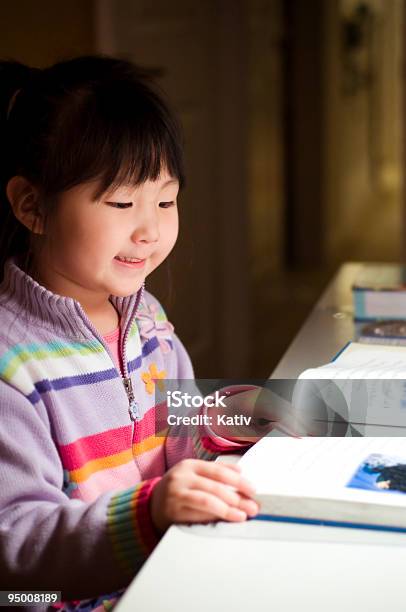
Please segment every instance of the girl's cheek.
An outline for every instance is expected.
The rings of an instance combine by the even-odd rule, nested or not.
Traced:
[[[164,236],[163,236],[168,248],[173,248],[174,244],[176,243],[179,231],[179,223],[178,219],[177,214],[172,219],[168,220],[166,227],[163,228]]]

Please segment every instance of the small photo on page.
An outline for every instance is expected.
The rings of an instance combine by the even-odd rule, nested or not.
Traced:
[[[372,490],[376,492],[386,492],[400,494],[406,494],[406,458],[402,458],[376,453],[368,456],[360,465],[347,485],[348,487],[360,489]]]

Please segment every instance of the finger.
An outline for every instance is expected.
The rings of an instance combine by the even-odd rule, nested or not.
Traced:
[[[219,498],[209,493],[202,491],[190,489],[187,492],[184,499],[184,506],[205,513],[211,514],[217,519],[221,519],[231,521],[245,521],[248,515],[243,511],[235,507],[229,505]]]
[[[186,507],[182,509],[182,510],[179,518],[174,522],[179,523],[204,523],[204,524],[212,522],[219,519],[213,514],[207,513],[197,510],[190,508]],[[243,508],[238,508],[241,510],[244,512]]]
[[[209,463],[211,465],[228,468],[235,472],[240,473],[242,468],[239,462],[237,463],[229,462],[225,461],[217,462],[211,462],[206,460],[196,459],[191,459],[186,461],[190,461],[194,463],[198,466],[203,467]]]
[[[200,511],[193,508],[184,507],[180,513],[179,518],[174,522],[179,523],[206,523],[214,521],[217,517],[215,515],[205,512]]]
[[[231,486],[248,497],[253,497],[255,494],[255,490],[248,480],[242,477],[239,472],[219,464],[204,461],[197,466],[196,473],[202,476],[204,476]]]
[[[240,467],[239,463],[235,463],[221,462],[221,465],[230,468],[235,471],[237,472],[241,472],[241,465]],[[220,463],[216,463],[216,465],[220,465]]]
[[[254,501],[245,496],[238,493],[234,488],[212,479],[199,476],[198,475],[190,488],[194,490],[202,490],[216,496],[221,499],[230,506],[238,507],[251,517],[258,513],[258,504]]]
[[[240,496],[239,505],[238,503],[238,508],[244,512],[249,516],[252,517],[256,516],[259,512],[260,508],[259,503],[255,500],[250,499],[245,497],[246,496]]]
[[[290,426],[290,423],[287,427],[285,424],[280,423],[276,424],[275,429],[277,429],[291,437],[300,438],[301,438],[301,436],[298,431],[297,429],[292,429],[294,428]]]
[[[292,403],[270,389],[264,388],[258,396],[255,406],[255,414],[259,416],[263,415],[266,418],[276,421],[283,420],[292,416],[296,413]]]
[[[258,513],[259,507],[257,502],[244,495],[239,493],[233,488],[210,478],[205,478],[202,476],[197,476],[196,480],[190,488],[207,492],[217,496],[229,505],[238,508],[244,512],[249,516],[254,516]]]
[[[297,408],[291,402],[276,394],[271,390],[265,388],[258,398],[255,408],[254,415],[258,420],[267,421],[275,424],[275,427],[290,436],[295,437],[299,437],[304,432],[299,414]]]

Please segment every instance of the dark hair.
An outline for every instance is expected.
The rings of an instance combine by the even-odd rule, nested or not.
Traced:
[[[100,189],[94,194],[95,200],[109,188],[127,182],[136,185],[148,180],[157,180],[163,167],[184,186],[183,147],[180,127],[162,95],[152,83],[148,72],[125,60],[100,56],[84,56],[61,62],[42,70],[28,67],[13,61],[0,61],[0,134],[1,138],[0,161],[0,223],[2,228],[0,238],[0,273],[2,279],[5,260],[10,256],[29,253],[32,245],[31,232],[16,219],[6,196],[6,186],[11,177],[21,175],[31,181],[40,191],[45,220],[51,216],[56,197],[64,191],[86,181],[99,180]]]

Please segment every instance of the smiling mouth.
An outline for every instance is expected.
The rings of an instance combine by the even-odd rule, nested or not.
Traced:
[[[119,256],[117,256],[114,258],[120,261],[131,263],[137,263],[143,261],[144,261],[144,259],[131,257]]]
[[[146,260],[145,259],[133,258],[129,258],[117,256],[114,259],[122,266],[130,268],[143,268],[145,264]]]

